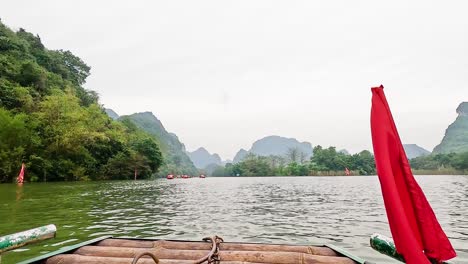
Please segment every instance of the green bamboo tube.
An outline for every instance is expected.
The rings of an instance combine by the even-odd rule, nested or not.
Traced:
[[[372,248],[380,253],[388,256],[400,261],[404,263],[406,263],[403,256],[399,253],[397,252],[396,247],[392,238],[379,234],[373,234],[370,239],[370,244]],[[435,263],[437,261],[429,259],[431,263]],[[450,264],[447,262],[441,262],[441,264]]]
[[[51,224],[51,225],[44,226],[5,236],[0,237],[0,254],[7,251],[24,246],[28,244],[55,237],[56,231],[57,230],[55,225]]]
[[[291,252],[306,253],[315,255],[330,256],[338,256],[336,252],[331,249],[326,247],[308,246],[275,245],[263,244],[224,243],[224,242],[219,245],[220,250],[235,251],[263,251],[286,252]],[[203,242],[190,242],[168,241],[163,240],[153,241],[132,240],[118,239],[106,239],[96,244],[99,246],[128,247],[146,248],[161,247],[168,249],[191,250],[211,250],[211,243]]]
[[[321,256],[295,252],[283,252],[261,251],[220,251],[219,254],[220,259],[224,261],[237,261],[250,262],[267,263],[290,264],[295,264],[299,263],[306,264],[330,263],[341,264],[356,264],[353,260],[343,257]],[[196,260],[205,256],[210,251],[198,250],[177,250],[158,247],[150,249],[148,248],[137,248],[101,246],[84,246],[75,251],[75,254],[90,256],[110,257],[133,258],[134,256],[143,252],[150,252],[154,254],[160,259]]]

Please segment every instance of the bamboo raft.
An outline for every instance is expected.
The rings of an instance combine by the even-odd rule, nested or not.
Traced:
[[[110,236],[104,236],[73,245],[64,247],[58,250],[19,263],[22,264],[79,264],[83,263],[94,264],[177,264],[200,264],[204,263],[213,264],[330,264],[373,264],[353,255],[338,247],[329,244],[321,246],[273,244],[245,243],[226,242],[221,238],[217,236],[205,238],[201,241],[164,240],[148,238],[114,238]],[[10,250],[24,246],[31,243],[55,237],[56,229],[55,225],[49,225],[6,236],[0,238],[0,254]],[[378,251],[401,261],[405,261],[396,251],[392,239],[379,235],[373,235],[371,239],[371,246]]]
[[[327,246],[302,246],[267,244],[237,243],[230,243],[224,242],[218,237],[207,238],[202,242],[170,240],[137,239],[131,238],[115,238],[103,237],[75,245],[75,248],[66,248],[64,252],[54,252],[39,259],[33,259],[21,263],[69,264],[74,263],[79,264],[83,263],[96,264],[128,264],[132,263],[151,264],[157,263],[164,264],[191,264],[208,263],[241,264],[275,263],[280,264],[329,264],[333,263],[340,264],[364,264],[365,262],[357,258],[348,257],[337,251]]]

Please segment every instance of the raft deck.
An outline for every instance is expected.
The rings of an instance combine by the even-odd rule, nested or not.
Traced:
[[[315,246],[247,243],[224,242],[221,238],[215,236],[199,242],[192,241],[122,238],[103,237],[84,242],[73,246],[69,246],[42,256],[22,262],[21,264],[37,263],[50,264],[70,264],[74,263],[103,264],[128,264],[132,263],[149,264],[159,263],[164,264],[173,264],[177,263],[184,264],[211,263],[234,264],[264,264],[268,263],[285,264],[371,264],[333,245]]]

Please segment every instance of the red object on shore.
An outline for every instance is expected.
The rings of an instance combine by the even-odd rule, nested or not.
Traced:
[[[346,176],[350,176],[351,174],[348,168],[346,166],[345,170],[345,174]]]
[[[24,183],[24,177],[25,165],[26,164],[22,163],[21,169],[19,174],[17,178],[17,183],[20,184]]]
[[[168,174],[166,178],[169,179],[174,179],[174,176],[171,174],[169,174],[169,176]]]
[[[403,255],[408,264],[430,264],[429,258],[440,262],[455,257],[456,253],[440,225],[422,190],[414,178],[399,136],[389,107],[383,91],[383,86],[372,88],[371,130],[376,165],[388,219],[392,235],[398,252]]]

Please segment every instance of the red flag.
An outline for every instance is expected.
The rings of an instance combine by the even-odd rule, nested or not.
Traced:
[[[24,177],[25,165],[26,164],[22,163],[21,169],[19,174],[17,178],[17,183],[22,184],[24,181]]]
[[[376,165],[380,182],[388,219],[392,235],[398,252],[404,256],[406,263],[413,264],[430,263],[428,257],[439,262],[453,258],[457,255],[440,225],[422,190],[417,183],[412,174],[411,169],[400,139],[383,90],[383,86],[372,89],[371,131]]]

